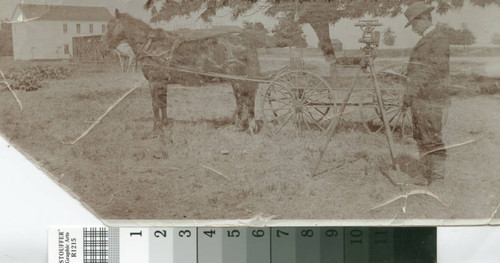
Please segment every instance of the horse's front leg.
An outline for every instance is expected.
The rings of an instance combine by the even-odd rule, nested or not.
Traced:
[[[127,68],[126,72],[127,71],[128,72],[132,64],[133,56],[131,55],[129,55],[129,60]],[[135,73],[135,70],[134,71]]]
[[[118,56],[121,68],[121,72],[125,72],[124,69],[124,67],[121,55],[117,50],[116,52]]]

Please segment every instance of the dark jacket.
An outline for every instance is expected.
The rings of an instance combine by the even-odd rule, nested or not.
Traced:
[[[436,28],[423,37],[416,45],[412,51],[407,69],[407,76],[409,80],[406,93],[414,98],[427,99],[435,99],[442,98],[447,95],[446,86],[446,82],[449,76],[449,61],[450,53],[449,36],[442,29]]]

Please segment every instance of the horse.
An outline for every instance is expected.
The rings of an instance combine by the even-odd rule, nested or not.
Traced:
[[[259,77],[260,69],[256,48],[248,45],[243,35],[237,33],[198,37],[184,37],[178,34],[158,28],[154,29],[148,24],[125,13],[121,13],[116,8],[114,17],[108,22],[106,31],[101,40],[104,45],[111,49],[115,48],[123,41],[131,47],[142,70],[144,77],[148,80],[152,101],[154,119],[153,132],[163,130],[163,126],[168,125],[167,110],[167,84],[202,84],[214,78],[203,75],[172,70],[172,68],[183,68],[198,72],[210,72],[249,77]],[[258,87],[258,83],[245,80],[227,80],[232,86],[237,106],[233,116],[236,127],[240,130],[247,130],[251,132],[256,132],[258,128],[254,113],[255,97]]]
[[[118,57],[120,62],[121,70],[123,72],[128,72],[132,64],[136,57],[131,47],[126,43],[120,43],[116,48],[112,50]],[[126,68],[125,69],[124,64],[122,58],[123,57],[129,58],[128,59],[128,64]],[[137,61],[134,66],[134,72],[137,71]]]

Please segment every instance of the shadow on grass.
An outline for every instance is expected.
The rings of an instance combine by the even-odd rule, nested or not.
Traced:
[[[168,117],[168,122],[167,127],[177,125],[189,125],[193,126],[200,125],[204,125],[206,124],[211,128],[217,129],[218,128],[234,125],[234,120],[228,117],[223,117],[225,118],[209,119],[203,119],[205,118],[194,120],[180,120],[169,118]],[[154,121],[153,117],[140,117],[142,118],[138,118],[134,119],[134,121],[139,122],[146,122],[151,123],[151,127],[153,125]]]
[[[208,119],[188,120],[177,120],[169,119],[169,122],[173,122],[174,126],[175,124],[190,125],[194,125],[207,124],[211,128],[217,129],[222,127],[234,125],[234,121],[232,118],[226,117],[224,118],[212,119]]]

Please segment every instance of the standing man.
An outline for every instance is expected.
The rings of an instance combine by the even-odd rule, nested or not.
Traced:
[[[412,30],[422,37],[412,51],[407,69],[408,84],[404,97],[404,105],[411,108],[413,116],[414,136],[419,149],[421,174],[426,179],[421,185],[429,185],[434,179],[443,179],[445,175],[445,164],[447,153],[442,137],[443,115],[450,102],[445,83],[449,76],[449,61],[450,51],[448,35],[440,29],[435,27],[432,22],[431,11],[435,8],[422,2],[416,2],[408,7],[404,14],[408,20],[405,27],[412,26]]]

